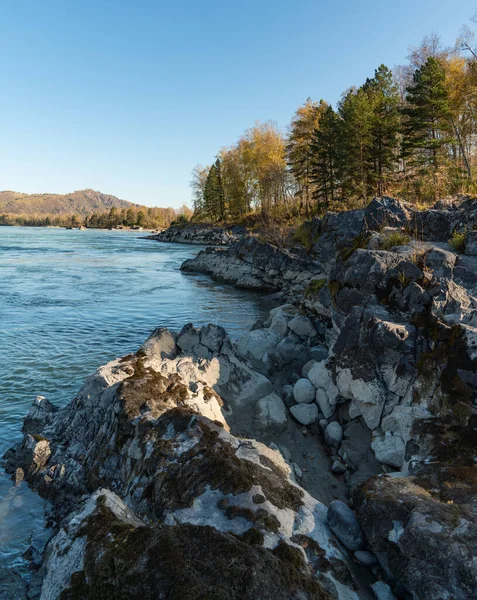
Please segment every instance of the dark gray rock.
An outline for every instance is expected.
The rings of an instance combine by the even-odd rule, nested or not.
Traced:
[[[357,560],[361,563],[366,566],[371,567],[377,564],[377,559],[375,555],[368,551],[363,550],[359,550],[354,552],[354,555]]]
[[[312,403],[313,404],[298,404],[290,408],[290,411],[294,418],[301,424],[307,426],[311,424],[316,422],[318,417],[318,408],[316,404]]]
[[[343,438],[343,431],[341,425],[337,422],[330,422],[326,427],[324,433],[324,437],[327,444],[332,447],[338,448],[340,445]]]
[[[371,549],[377,557],[390,580],[398,582],[403,597],[418,598],[422,600],[434,600],[438,598],[474,598],[477,594],[477,572],[475,568],[475,549],[477,542],[477,522],[475,512],[475,466],[439,466],[434,463],[431,471],[424,470],[418,477],[374,477],[354,493],[357,515]]]
[[[239,287],[265,291],[281,291],[293,294],[305,291],[312,278],[322,273],[321,267],[314,261],[305,259],[289,250],[279,248],[268,243],[263,243],[253,237],[247,237],[225,249],[217,249],[209,248],[199,253],[196,258],[187,260],[181,265],[181,270],[204,273],[210,275],[217,280],[233,284]]]
[[[328,508],[328,515],[327,520],[331,529],[344,545],[348,549],[353,551],[358,550],[363,546],[364,540],[363,534],[357,518],[354,512],[345,504],[338,500],[331,502]]]
[[[18,572],[11,568],[0,567],[0,600],[27,600],[27,589],[26,582]]]
[[[477,256],[477,230],[473,230],[466,233],[465,248],[465,254],[472,256]]]
[[[160,242],[190,244],[217,246],[226,246],[237,241],[244,235],[244,231],[234,231],[218,227],[210,226],[199,224],[190,224],[182,226],[173,225],[167,229],[157,234],[147,236],[147,239],[155,240]]]

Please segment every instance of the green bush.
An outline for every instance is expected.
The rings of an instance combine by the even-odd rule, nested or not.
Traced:
[[[460,252],[464,252],[465,248],[466,236],[466,232],[462,233],[454,232],[450,240],[449,239],[449,243],[455,251]]]
[[[382,249],[387,250],[395,246],[400,246],[409,244],[411,240],[410,236],[403,232],[397,231],[396,232],[392,232],[388,234],[380,241],[380,245]]]
[[[327,278],[321,278],[323,279],[312,280],[308,285],[305,292],[305,298],[313,298],[317,297],[320,291],[327,282]]]

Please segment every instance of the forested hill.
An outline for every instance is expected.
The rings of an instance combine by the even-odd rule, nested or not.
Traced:
[[[0,191],[0,214],[37,216],[50,215],[80,215],[85,216],[95,213],[102,213],[114,207],[122,209],[136,206],[132,203],[118,198],[114,196],[89,189],[85,189],[66,194],[27,194],[10,191]]]

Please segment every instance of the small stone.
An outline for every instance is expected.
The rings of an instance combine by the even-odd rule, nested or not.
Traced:
[[[313,359],[305,363],[305,364],[302,368],[302,376],[305,378],[307,378],[309,372],[314,365],[317,361]]]
[[[293,391],[293,395],[297,403],[311,403],[315,398],[316,391],[313,385],[309,380],[305,378],[300,378],[295,384]]]
[[[386,583],[382,581],[378,581],[371,585],[371,587],[377,599],[378,600],[396,600],[395,596],[392,592],[390,587]]]
[[[354,551],[360,549],[364,542],[362,531],[355,514],[346,504],[338,500],[334,500],[329,504],[327,519],[330,528],[347,549]]]
[[[325,429],[324,436],[327,444],[333,447],[339,447],[341,443],[343,436],[343,432],[342,428],[340,424],[336,422],[331,422],[333,423],[329,423]]]
[[[297,479],[301,479],[303,476],[303,472],[299,466],[295,463],[292,463],[293,470],[294,474]]]
[[[306,426],[316,422],[318,414],[318,410],[315,404],[298,404],[290,408],[290,411],[294,418],[300,423]]]
[[[328,349],[324,346],[313,346],[310,350],[310,354],[311,358],[318,362],[320,362],[327,359],[328,355]]]
[[[293,397],[293,386],[292,386],[288,384],[283,386],[282,391],[284,399],[288,399]]]
[[[329,404],[328,398],[326,394],[322,389],[318,389],[316,392],[315,400],[320,410],[323,414],[326,419],[332,416],[334,412],[335,408]]]
[[[331,471],[336,474],[343,474],[347,469],[345,465],[340,461],[339,460],[335,460],[332,465],[331,467]]]
[[[19,467],[15,471],[15,485],[18,485],[23,481],[24,477],[24,473],[23,469]]]
[[[364,565],[370,567],[376,564],[377,563],[377,559],[374,554],[370,553],[372,552],[361,550],[357,550],[359,551],[354,552],[354,555],[357,560]]]
[[[263,504],[265,501],[266,503],[266,497],[261,494],[256,494],[252,497],[252,501],[256,504]]]
[[[325,418],[321,418],[323,419],[320,419],[318,424],[319,426],[320,431],[324,434],[324,432],[328,424],[328,420]]]

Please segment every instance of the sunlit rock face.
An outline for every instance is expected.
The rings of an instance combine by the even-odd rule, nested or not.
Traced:
[[[267,584],[263,597],[304,598],[358,598],[359,583],[354,579],[352,562],[327,525],[327,509],[293,481],[290,468],[280,453],[256,441],[236,437],[229,433],[225,417],[233,410],[261,410],[264,404],[276,403],[269,381],[237,356],[224,330],[213,325],[198,330],[189,324],[177,336],[164,329],[156,330],[137,353],[108,363],[90,378],[69,406],[54,412],[49,403],[36,401],[26,421],[24,441],[6,455],[8,470],[22,470],[28,482],[44,496],[51,499],[59,516],[80,510],[68,516],[46,552],[46,574],[41,598],[57,598],[67,589],[78,597],[97,597],[105,585],[114,596],[124,580],[107,569],[111,556],[117,556],[134,581],[142,574],[148,586],[176,584],[177,575],[165,570],[169,564],[160,547],[167,543],[166,556],[183,546],[202,548],[204,564],[191,567],[190,577],[205,578],[204,589],[216,584],[224,599],[242,580],[240,573],[221,574],[207,570],[221,548],[241,565],[257,561],[263,581],[279,573],[280,584]],[[245,597],[252,597],[257,584],[253,577]],[[270,409],[264,420],[276,417]]]

